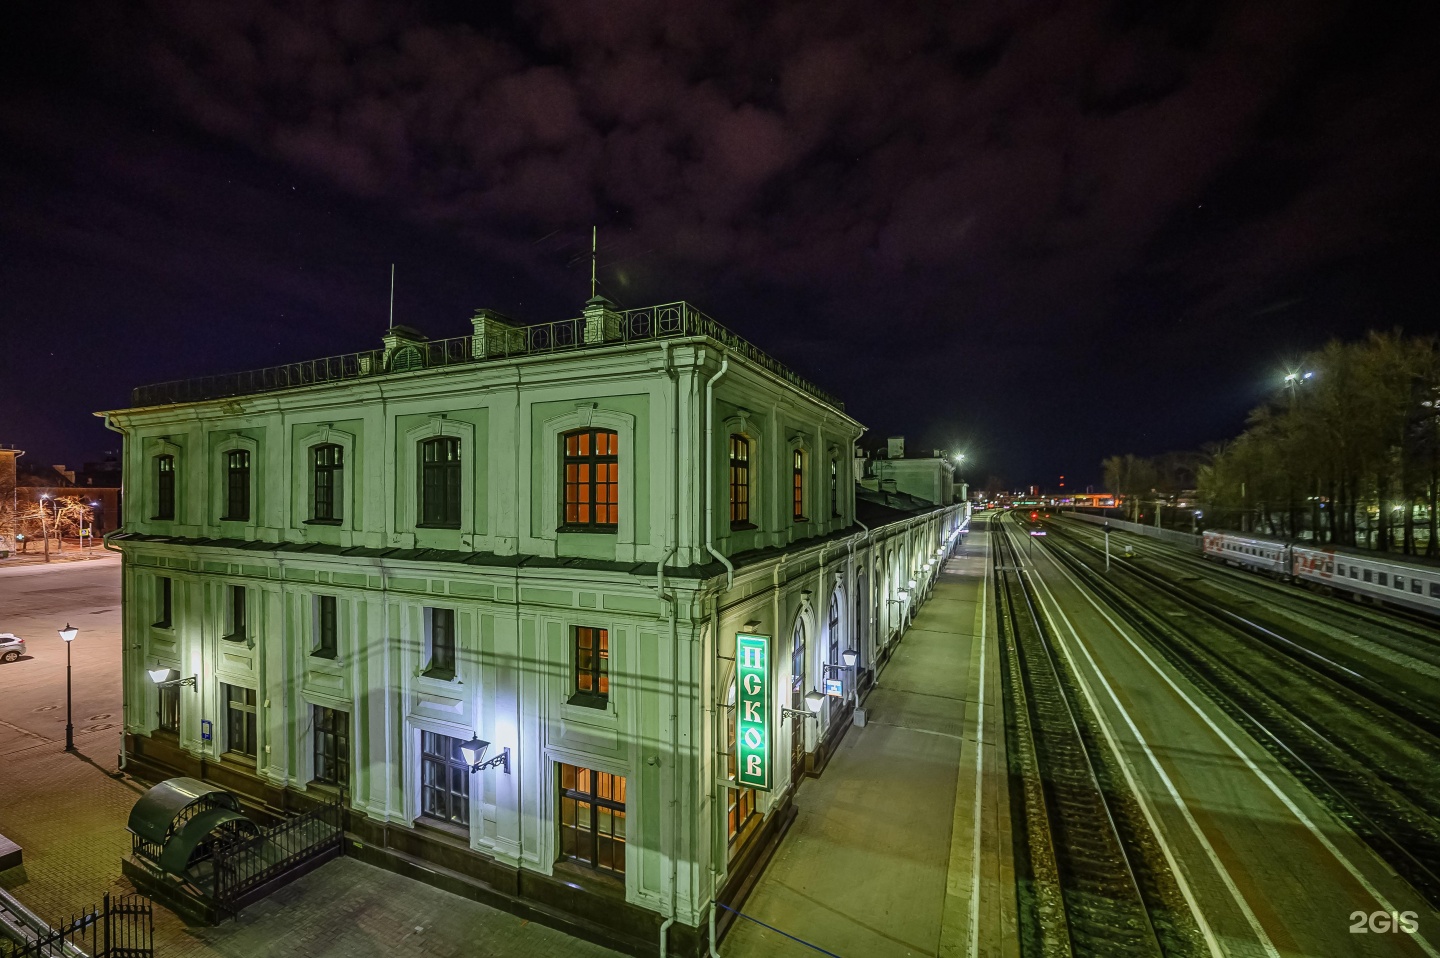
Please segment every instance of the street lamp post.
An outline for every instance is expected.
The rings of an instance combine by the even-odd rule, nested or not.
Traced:
[[[66,686],[66,738],[65,751],[74,752],[73,730],[71,668],[71,647],[78,630],[67,623],[66,627],[58,632],[65,643],[67,655]]]

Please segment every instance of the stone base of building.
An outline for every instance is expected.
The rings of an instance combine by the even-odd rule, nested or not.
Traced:
[[[646,958],[659,953],[659,931],[665,917],[627,902],[623,884],[601,876],[589,876],[581,869],[558,865],[554,877],[504,864],[469,848],[462,839],[438,829],[404,826],[374,821],[359,813],[351,814],[343,854],[626,954]],[[126,734],[126,773],[142,781],[157,782],[180,774],[217,784],[238,794],[257,823],[313,808],[321,800],[304,792],[276,786],[234,764],[198,758],[179,747],[173,737]],[[760,832],[738,859],[720,901],[738,908],[795,815],[789,800],[763,823]],[[702,958],[708,951],[708,929],[676,922],[669,928],[667,953],[682,958]],[[172,907],[188,921],[195,918]],[[729,925],[717,916],[717,927]]]

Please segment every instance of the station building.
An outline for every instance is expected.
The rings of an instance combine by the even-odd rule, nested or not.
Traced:
[[[435,341],[408,327],[391,328],[379,349],[251,372],[137,388],[130,408],[100,414],[124,438],[125,524],[106,541],[123,552],[125,750],[128,771],[148,780],[186,774],[247,795],[259,806],[285,812],[341,796],[350,809],[348,853],[632,953],[702,954],[715,902],[738,902],[790,822],[797,784],[821,770],[967,518],[964,504],[856,495],[854,445],[864,430],[837,401],[686,303],[623,311],[596,297],[575,320],[524,326],[482,309],[465,336]],[[746,638],[750,676],[737,685],[737,635]]]

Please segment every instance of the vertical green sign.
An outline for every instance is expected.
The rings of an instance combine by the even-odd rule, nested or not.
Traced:
[[[737,694],[736,739],[737,782],[742,787],[769,790],[769,746],[770,742],[769,715],[770,695],[769,636],[737,634]]]

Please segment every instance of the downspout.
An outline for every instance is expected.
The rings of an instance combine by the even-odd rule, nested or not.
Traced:
[[[117,772],[124,772],[127,765],[125,718],[126,690],[131,679],[131,671],[129,667],[130,656],[125,634],[125,607],[124,595],[125,583],[123,550],[111,544],[110,537],[124,532],[124,521],[123,504],[126,498],[123,486],[124,481],[122,472],[122,485],[120,517],[121,521],[117,528],[102,536],[102,546],[108,551],[119,553],[122,558],[122,636],[121,644],[122,658],[122,717]],[[124,442],[129,439],[127,430],[112,420],[110,414],[106,413],[103,418],[105,427],[122,435],[122,471],[124,460]]]
[[[680,751],[679,728],[679,639],[676,609],[677,597],[665,591],[665,568],[678,551],[679,525],[679,506],[678,499],[680,459],[678,445],[678,425],[679,411],[678,378],[672,363],[669,341],[662,342],[665,372],[672,385],[671,448],[673,462],[671,500],[671,540],[669,549],[657,565],[655,590],[658,600],[665,606],[670,632],[672,657],[671,710],[672,764],[678,768]],[[678,790],[681,784],[678,777],[672,774],[672,786],[669,851],[672,867],[669,914],[659,929],[659,958],[666,958],[668,950],[668,933],[678,914],[678,896],[680,816]]]
[[[732,563],[714,547],[713,526],[713,481],[714,477],[713,457],[714,384],[728,372],[728,356],[722,355],[722,363],[718,372],[707,381],[706,390],[706,446],[705,455],[706,471],[701,485],[705,492],[705,529],[706,547],[709,553],[718,559],[726,569],[727,583],[727,590],[733,586],[734,568]]]

